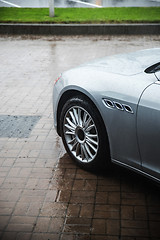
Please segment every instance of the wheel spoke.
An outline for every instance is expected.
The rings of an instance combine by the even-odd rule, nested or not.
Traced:
[[[82,126],[82,122],[81,113],[81,109],[78,109],[78,120],[79,126]]]
[[[75,136],[75,133],[70,131],[66,131],[66,135]]]
[[[86,143],[85,146],[85,147],[88,154],[92,159],[94,155],[92,154],[88,146],[87,145]]]
[[[81,154],[82,162],[85,158],[84,151],[83,149],[83,146],[82,145],[80,146],[81,150]]]
[[[86,137],[87,141],[90,142],[90,143],[95,145],[98,146],[98,142],[93,140],[93,139],[87,136]]]
[[[69,113],[72,119],[75,126],[76,126],[77,122],[76,124],[76,121],[75,117],[72,111],[69,111]]]
[[[87,116],[88,116],[86,112],[84,112],[83,115],[83,125],[82,125],[84,128],[87,120]]]
[[[86,141],[86,145],[87,143],[91,149],[95,152],[97,151],[97,147],[96,149],[90,142]]]
[[[78,143],[77,142],[76,140],[75,142],[72,146],[71,151],[74,151],[75,150]]]
[[[73,112],[76,120],[76,124],[80,123],[78,121],[78,116],[77,111],[74,107],[73,109]]]
[[[76,125],[67,117],[66,119],[69,125],[72,126],[73,129],[77,128],[76,127]]]
[[[95,125],[93,124],[89,126],[86,128],[87,133],[88,132],[92,130],[91,129],[95,128]]]
[[[84,145],[83,146],[82,144],[81,149],[83,153],[83,158],[84,156],[83,160],[87,160],[88,162],[89,158],[89,157],[87,153],[86,149]]]
[[[74,138],[70,140],[69,139],[68,144],[74,144],[74,143],[76,139],[77,138]]]
[[[76,131],[75,130],[73,127],[67,124],[64,125],[65,127],[66,128],[72,132]]]
[[[92,120],[90,116],[86,122],[85,122],[84,126],[85,130],[90,126],[90,123]]]
[[[90,138],[98,138],[97,134],[88,134],[87,132],[86,136]]]
[[[76,156],[79,156],[80,150],[80,144],[78,143],[76,147]]]

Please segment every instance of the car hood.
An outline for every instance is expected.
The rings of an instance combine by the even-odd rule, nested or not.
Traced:
[[[131,75],[135,75],[145,71],[145,69],[160,61],[160,48],[152,48],[154,49],[149,49],[138,51],[133,53],[125,54],[121,54],[115,55],[108,57],[101,58],[85,64],[83,67],[93,67],[100,68],[100,70],[104,69],[103,70],[111,73],[129,76]]]

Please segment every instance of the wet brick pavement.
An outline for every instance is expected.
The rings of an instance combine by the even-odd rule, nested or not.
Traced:
[[[99,36],[81,37],[23,37],[0,37],[0,116],[30,116],[39,117],[33,128],[25,138],[11,135],[0,137],[0,239],[5,240],[128,240],[160,240],[160,194],[159,187],[138,175],[114,166],[110,173],[89,173],[76,166],[65,152],[62,144],[53,127],[52,106],[52,89],[54,80],[60,72],[97,57],[152,47],[160,47],[160,36],[140,37],[133,36],[103,37]]]

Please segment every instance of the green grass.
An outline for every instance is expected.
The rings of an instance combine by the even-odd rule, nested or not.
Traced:
[[[55,17],[50,19],[49,14],[49,9],[45,8],[0,8],[0,22],[15,23],[160,23],[160,7],[133,7],[135,8],[129,7],[131,8],[99,8],[101,9],[93,8],[55,8]]]

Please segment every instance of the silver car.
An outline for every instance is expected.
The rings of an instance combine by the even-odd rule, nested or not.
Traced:
[[[160,48],[154,48],[127,54],[123,54],[107,57],[90,62],[65,72],[59,76],[54,85],[53,97],[54,115],[54,124],[58,134],[62,137],[64,145],[69,155],[82,167],[89,170],[91,169],[109,167],[111,162],[131,169],[155,180],[160,183]]]

